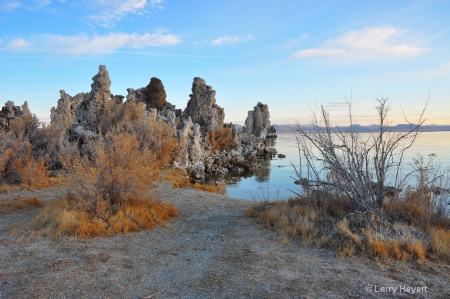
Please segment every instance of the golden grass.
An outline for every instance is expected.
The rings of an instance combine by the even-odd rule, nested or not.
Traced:
[[[206,191],[208,192],[225,195],[226,193],[226,185],[225,181],[222,181],[217,184],[218,185],[206,184],[195,183],[191,186],[196,190]]]
[[[413,225],[402,222],[390,222],[383,220],[377,214],[363,214],[353,213],[343,217],[338,215],[344,210],[333,204],[317,206],[309,204],[303,198],[285,201],[270,202],[266,201],[254,205],[245,211],[245,215],[250,218],[254,218],[265,227],[274,230],[279,235],[281,243],[285,243],[289,240],[298,239],[308,245],[319,247],[330,247],[335,249],[340,257],[349,257],[359,253],[379,260],[392,259],[403,261],[416,260],[420,262],[428,258],[436,257],[443,260],[450,260],[450,231],[443,227],[434,227],[431,231],[428,238],[424,231],[420,232]]]
[[[226,181],[221,181],[216,184],[203,184],[196,182],[192,184],[191,179],[188,175],[182,173],[180,170],[174,169],[162,169],[159,174],[159,181],[168,181],[173,183],[173,188],[178,188],[191,187],[195,189],[195,190],[204,191],[225,195],[226,193]]]
[[[214,130],[209,133],[209,140],[212,146],[212,150],[216,150],[221,151],[230,149],[235,147],[236,146],[236,142],[233,137],[232,134],[232,129],[230,128],[221,128],[223,129],[218,129]]]
[[[441,228],[432,228],[430,234],[431,251],[438,257],[449,262],[450,262],[450,230],[445,229]]]
[[[410,260],[412,256],[411,255],[408,251],[407,244],[403,242],[397,241],[399,240],[395,240],[390,243],[390,255],[396,259],[396,260],[405,261]]]
[[[0,200],[0,214],[9,213],[14,211],[27,209],[35,207],[42,207],[42,200],[36,197],[27,197],[25,198],[17,198],[13,200],[8,199],[4,200]]]
[[[185,174],[180,170],[176,169],[162,169],[159,173],[159,180],[161,181],[165,181],[172,182],[174,188],[183,188],[188,186],[191,185],[191,181],[189,176]]]
[[[84,238],[113,235],[119,233],[123,233],[136,232],[152,228],[156,225],[162,225],[178,214],[176,209],[171,203],[164,203],[158,200],[148,198],[126,203],[124,207],[119,209],[116,213],[111,213],[106,217],[93,216],[85,211],[79,209],[67,199],[56,202],[44,208],[36,217],[34,222],[37,227],[48,231],[49,234],[57,236],[62,235],[69,235]]]

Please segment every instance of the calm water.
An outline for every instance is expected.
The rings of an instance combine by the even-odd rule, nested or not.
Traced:
[[[298,149],[294,134],[279,134],[277,139],[272,143],[267,146],[274,147],[278,150],[278,153],[285,154],[287,158],[279,159],[279,158],[268,161],[261,162],[260,168],[253,176],[247,177],[241,177],[239,181],[235,184],[227,186],[227,193],[230,197],[241,198],[251,200],[270,200],[285,199],[294,195],[293,191],[298,191],[298,186],[293,183],[296,179],[292,164],[298,165]],[[405,163],[410,163],[417,153],[421,154],[425,157],[432,153],[436,154],[435,164],[441,164],[443,169],[450,167],[450,132],[425,132],[420,134],[414,144],[406,153]]]

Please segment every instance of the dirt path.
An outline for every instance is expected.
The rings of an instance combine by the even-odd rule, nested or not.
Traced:
[[[185,189],[171,189],[168,184],[161,184],[160,189],[162,199],[171,202],[181,211],[181,215],[164,227],[139,233],[86,240],[67,238],[55,240],[39,236],[29,236],[30,221],[36,210],[3,215],[0,219],[0,298],[215,298],[392,298],[392,293],[380,293],[382,286],[391,287],[401,286],[412,287],[427,286],[426,293],[414,294],[400,294],[399,298],[450,298],[450,268],[430,262],[420,265],[393,262],[377,266],[376,262],[362,258],[340,259],[330,250],[306,248],[296,243],[281,245],[273,232],[261,228],[254,220],[245,218],[242,213],[252,202],[232,199],[225,196]],[[37,196],[49,200],[57,198],[64,190],[52,189],[41,191]],[[372,286],[372,293],[365,290],[367,285]]]

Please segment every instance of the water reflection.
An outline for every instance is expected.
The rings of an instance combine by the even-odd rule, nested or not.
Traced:
[[[263,159],[258,162],[258,168],[256,172],[254,174],[256,181],[261,183],[270,181],[269,180],[269,179],[271,171],[270,165],[271,166],[270,160],[266,159]]]
[[[229,196],[238,198],[249,199],[269,199],[271,200],[284,199],[294,196],[292,191],[297,192],[299,187],[292,183],[297,179],[291,164],[298,165],[299,157],[295,135],[291,134],[278,134],[278,138],[274,139],[268,140],[267,146],[276,148],[278,153],[285,154],[286,158],[282,159],[276,158],[272,160],[261,160],[259,169],[254,173],[247,173],[240,176],[236,184],[227,186],[227,192]],[[413,145],[405,154],[405,166],[409,165],[414,157],[419,153],[426,157],[431,153],[435,153],[437,156],[435,163],[442,165],[443,170],[450,166],[450,132],[425,132],[420,134]]]

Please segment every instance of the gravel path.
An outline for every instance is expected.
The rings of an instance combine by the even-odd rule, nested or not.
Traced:
[[[61,238],[57,240],[30,234],[30,220],[36,214],[37,209],[7,214],[0,217],[0,298],[264,298],[393,298],[393,293],[382,293],[382,286],[427,287],[426,292],[418,294],[399,294],[398,298],[450,298],[450,267],[429,262],[423,264],[386,262],[381,265],[362,257],[339,259],[332,250],[307,248],[297,243],[282,245],[273,232],[263,229],[252,219],[244,218],[243,211],[253,203],[219,195],[187,189],[172,189],[166,182],[159,186],[161,199],[173,203],[182,214],[165,226],[148,231],[123,235],[85,240],[70,238]],[[62,187],[27,193],[47,200],[55,199],[65,192]],[[365,291],[367,285],[372,286],[372,292]],[[2,195],[13,197],[20,194]]]

